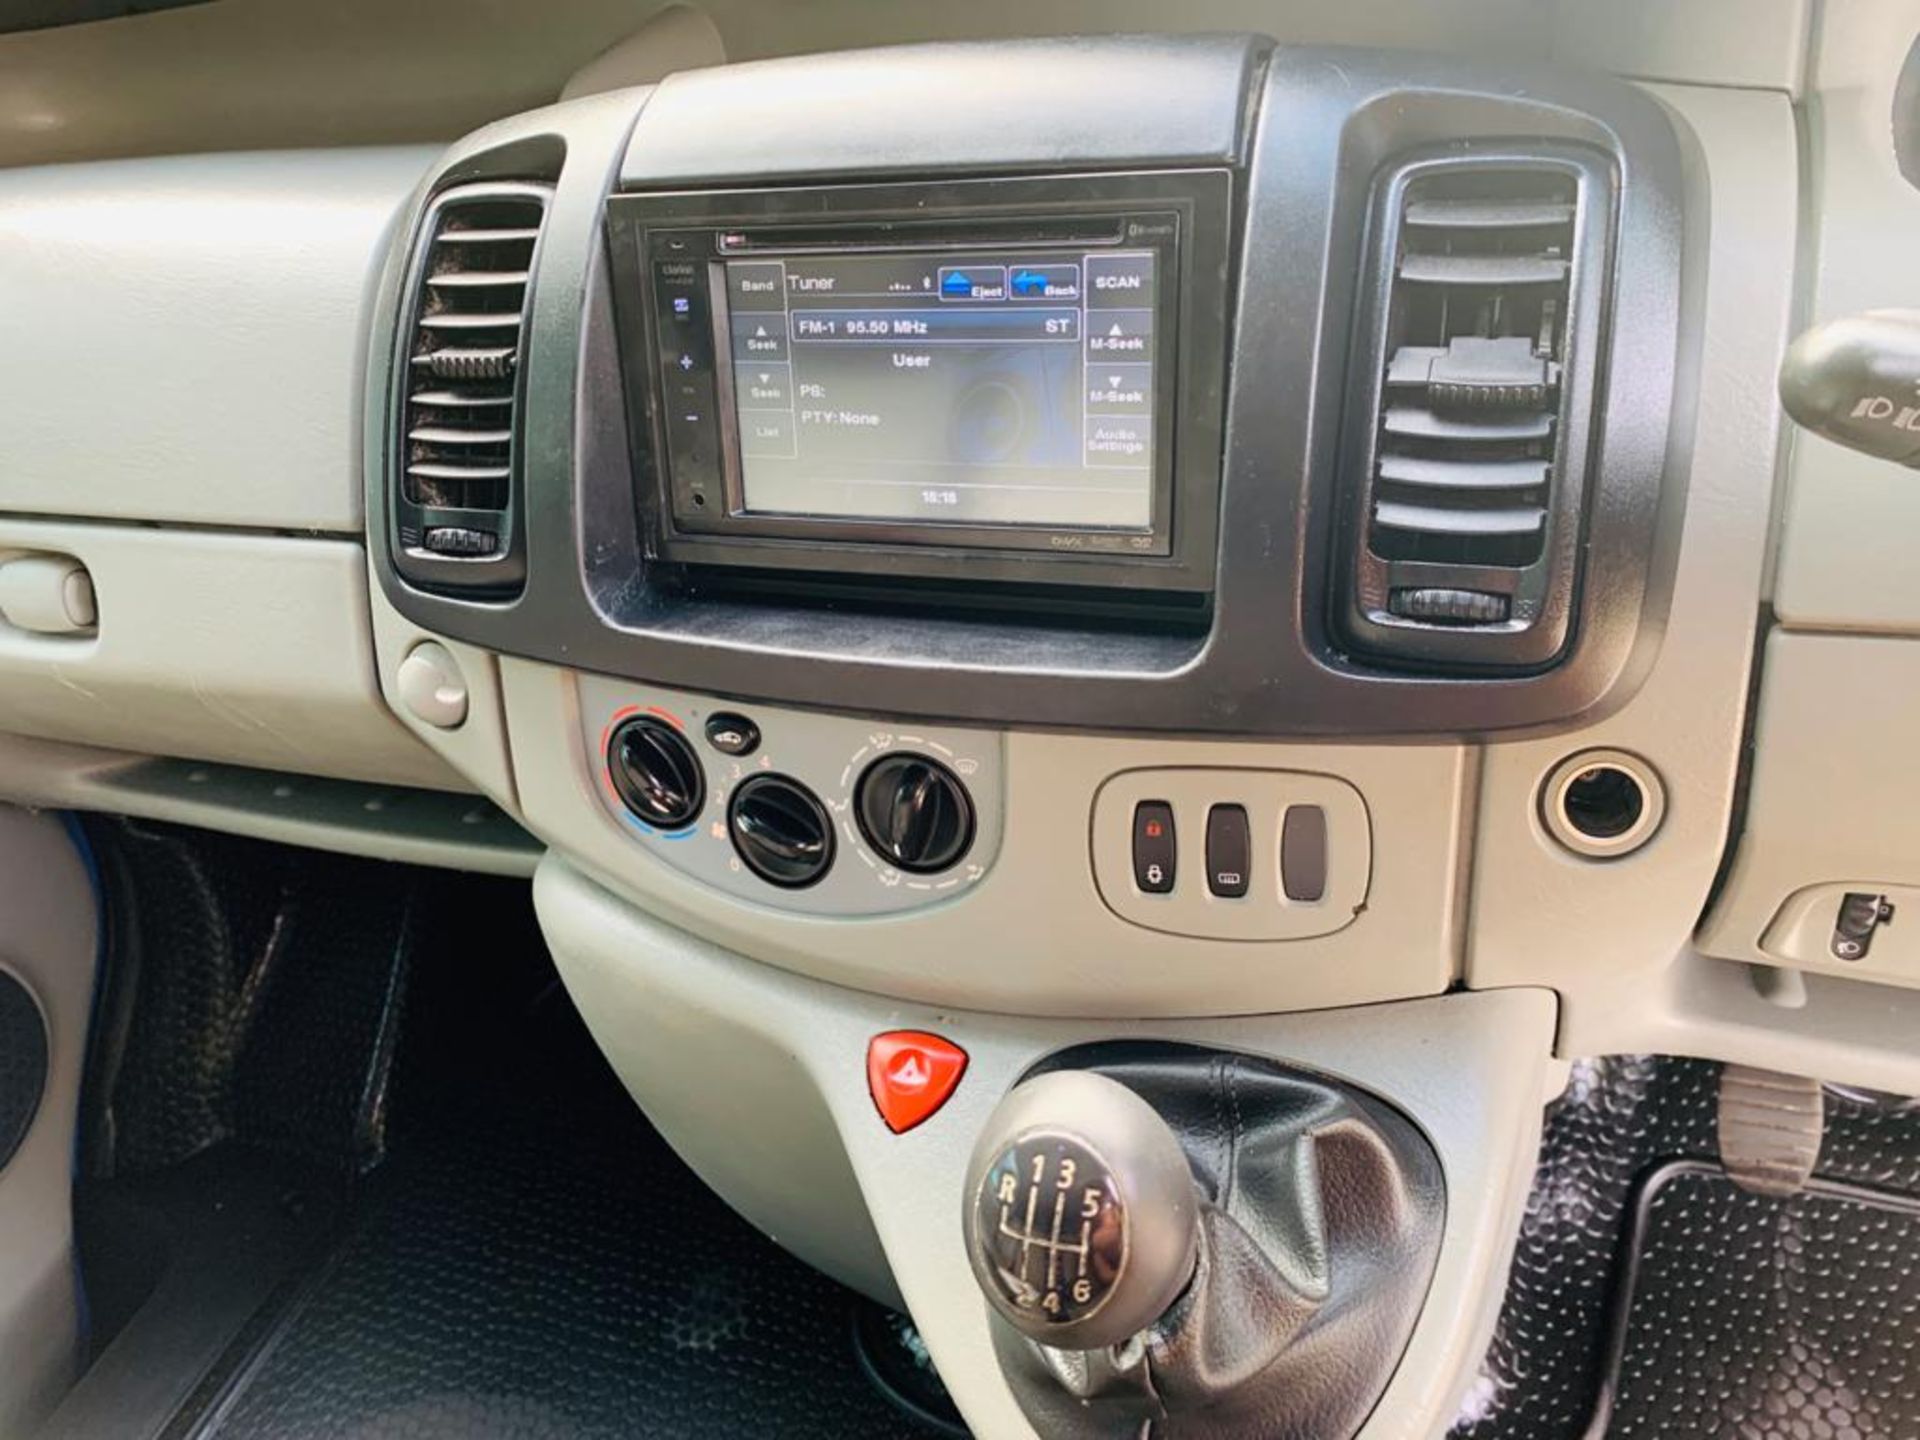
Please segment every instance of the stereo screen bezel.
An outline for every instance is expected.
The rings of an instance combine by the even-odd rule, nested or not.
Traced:
[[[902,184],[628,194],[609,199],[607,221],[643,546],[647,560],[772,570],[1210,592],[1217,546],[1229,279],[1230,172],[1211,169]],[[1160,279],[1153,356],[1156,372],[1151,530],[770,514],[744,509],[725,325],[724,288],[714,283],[725,260],[806,253],[1094,244],[1098,236],[1118,250],[1155,249]],[[698,403],[670,405],[667,354],[685,335],[666,333],[654,267],[667,259],[685,262],[698,281],[712,384]],[[1171,219],[1172,234],[1154,233],[1153,218]],[[689,408],[703,416],[700,430],[685,425]]]

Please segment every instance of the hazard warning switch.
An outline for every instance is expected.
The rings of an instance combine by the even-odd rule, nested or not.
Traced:
[[[874,1036],[868,1046],[867,1071],[870,1094],[882,1119],[893,1133],[904,1133],[930,1118],[953,1093],[969,1062],[965,1051],[938,1036],[918,1031],[891,1031]]]

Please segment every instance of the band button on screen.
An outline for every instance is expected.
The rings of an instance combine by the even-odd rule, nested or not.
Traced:
[[[755,311],[783,312],[786,306],[784,267],[782,262],[751,262],[738,261],[727,264],[726,270],[729,302],[732,312]]]

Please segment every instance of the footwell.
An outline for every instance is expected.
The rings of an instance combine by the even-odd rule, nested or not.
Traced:
[[[637,1110],[593,1045],[542,947],[526,886],[218,839],[168,827],[119,827],[102,836],[119,869],[123,937],[140,947],[119,994],[121,1042],[96,1058],[83,1238],[101,1352],[51,1433],[233,1440],[374,1437],[414,1440],[597,1440],[601,1437],[899,1437],[925,1433],[869,1381],[851,1339],[855,1298],[738,1218],[683,1165]]]

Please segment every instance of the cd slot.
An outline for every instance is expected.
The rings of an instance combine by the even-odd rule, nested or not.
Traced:
[[[791,225],[719,232],[715,238],[716,249],[725,256],[775,251],[790,254],[870,250],[934,250],[976,246],[1041,245],[1108,245],[1122,242],[1124,218],[1094,219],[1078,216],[1055,219],[1036,217],[999,224],[981,222],[978,218],[961,221],[885,221],[862,225]]]

